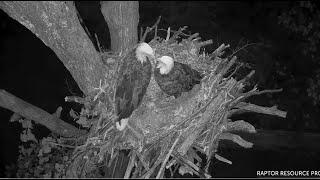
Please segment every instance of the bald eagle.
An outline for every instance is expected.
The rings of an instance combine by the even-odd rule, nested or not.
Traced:
[[[151,78],[152,68],[151,63],[149,59],[155,59],[154,52],[152,48],[146,43],[141,43],[130,52],[125,57],[122,62],[117,80],[115,96],[116,112],[117,116],[116,125],[117,129],[121,131],[125,128],[129,118],[134,110],[139,106],[145,94]]]
[[[160,87],[162,91],[163,91],[168,95],[173,96],[176,98],[180,96],[182,92],[187,92],[191,90],[195,84],[200,84],[200,82],[203,77],[199,72],[193,69],[189,66],[188,65],[177,62],[174,61],[172,57],[166,56],[162,56],[161,58],[157,59],[157,64],[155,69],[154,70],[154,76],[156,81]]]

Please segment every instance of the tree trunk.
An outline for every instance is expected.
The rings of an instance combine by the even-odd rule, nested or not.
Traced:
[[[136,1],[101,1],[101,10],[106,22],[107,22],[109,28],[111,40],[111,50],[115,52],[123,51],[122,52],[127,50],[138,42],[138,31],[137,31],[139,19],[139,3]],[[118,157],[114,160],[109,168],[105,168],[107,172],[105,178],[123,178],[125,174],[130,157],[127,156],[124,151],[120,151]]]
[[[138,42],[138,33],[137,29],[139,20],[139,5],[137,1],[101,1],[101,10],[104,17],[108,25],[110,33],[111,39],[111,49],[116,52],[117,51],[123,51],[129,48],[134,45]]]
[[[104,76],[105,69],[103,65],[100,57],[89,38],[83,29],[77,17],[75,7],[73,2],[53,1],[52,2],[46,1],[41,2],[37,1],[4,1],[0,3],[0,8],[4,11],[11,17],[23,25],[31,31],[56,53],[58,57],[69,71],[83,92],[87,95],[93,92],[95,87],[99,87],[99,82]]]

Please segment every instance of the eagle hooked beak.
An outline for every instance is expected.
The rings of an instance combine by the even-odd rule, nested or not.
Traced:
[[[164,65],[163,64],[159,59],[155,58],[155,62],[156,68],[160,68]]]

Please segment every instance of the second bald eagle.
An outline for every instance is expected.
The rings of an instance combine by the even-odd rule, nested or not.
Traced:
[[[187,92],[191,90],[195,84],[200,84],[200,82],[203,77],[199,72],[193,69],[189,66],[188,65],[177,62],[174,61],[172,57],[166,56],[162,56],[161,58],[157,59],[157,64],[155,69],[154,70],[154,76],[156,81],[160,87],[162,91],[163,91],[167,94],[176,98],[180,96],[182,92]]]

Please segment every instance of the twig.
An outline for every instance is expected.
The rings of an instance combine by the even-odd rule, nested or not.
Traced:
[[[249,79],[255,74],[255,70],[252,70],[248,75],[236,83],[238,84],[243,83]]]
[[[98,45],[99,52],[103,52],[102,49],[100,42],[96,33],[94,34],[95,36],[95,38],[97,42],[97,47]]]
[[[144,33],[144,34],[141,40],[139,41],[144,42],[148,33],[152,31],[152,30],[156,28],[156,25],[157,27],[161,19],[161,16],[159,16],[156,22],[151,28],[147,27],[145,32]]]
[[[51,142],[49,141],[48,143],[59,146],[63,147],[72,148],[76,148],[77,146],[68,145],[64,144],[54,143],[56,142]]]
[[[194,33],[196,34],[192,34],[190,37],[189,36],[187,40],[190,41],[195,38],[199,36],[199,33]]]
[[[168,41],[170,37],[170,27],[168,27],[167,34],[165,41]]]
[[[190,170],[195,174],[200,177],[200,174],[186,162],[184,158],[183,158],[177,153],[175,153],[173,154],[178,163],[182,165],[180,167],[184,165],[185,166],[189,167]],[[179,165],[176,165],[176,167],[179,167]]]
[[[174,41],[181,33],[182,35],[182,31],[183,31],[189,26],[185,26],[181,28],[180,27],[178,31],[176,31],[173,35],[168,41],[172,41],[170,40]]]
[[[17,97],[2,89],[0,89],[0,107],[10,110],[26,118],[34,121],[46,127],[50,130],[62,136],[67,137],[77,137],[83,135],[87,133],[87,131],[83,130],[79,130],[75,127],[71,125],[43,110]]]
[[[152,167],[151,167],[149,171],[145,173],[142,177],[146,179],[150,178],[150,177],[153,173],[154,171],[165,157],[165,153],[168,148],[169,144],[170,143],[172,138],[170,137],[172,136],[169,136],[167,141],[166,139],[165,142],[164,140],[165,144],[164,146],[161,146],[161,153],[159,155],[156,159],[157,159],[156,162],[155,161]],[[148,151],[150,148],[147,149],[147,150]],[[163,148],[164,151],[162,151]],[[172,134],[168,134],[170,135]],[[153,146],[152,144],[151,146]],[[145,152],[146,154],[146,151]]]
[[[157,176],[156,175],[156,179],[159,179],[163,172],[166,164],[168,160],[171,155],[174,148],[178,142],[180,138],[182,133],[180,131],[179,135],[173,144],[168,153],[166,157],[161,166]]]
[[[224,50],[230,47],[229,43],[228,45],[225,45],[224,43],[220,45],[209,57],[211,60],[211,58],[216,59],[214,58],[219,57],[223,55],[225,51]]]
[[[147,150],[147,151],[151,148],[152,148],[155,143],[156,143],[161,139],[169,135],[173,132],[179,127],[182,126],[182,125],[190,120],[191,120],[198,116],[197,115],[205,110],[218,95],[217,93],[216,95],[209,100],[206,104],[197,111],[191,115],[187,118],[180,122],[176,125],[175,126],[175,127],[171,129],[166,133],[159,137],[154,142]]]
[[[220,161],[224,162],[228,164],[232,164],[232,161],[229,160],[217,154],[215,154],[215,158],[219,160]]]
[[[140,37],[140,42],[142,42],[143,34],[143,27],[141,27],[140,30],[140,34],[139,39]]]
[[[184,32],[180,32],[180,34],[186,36],[187,37],[191,36],[191,35],[183,33]],[[167,31],[169,30],[163,29],[158,29],[158,31]],[[171,30],[169,31],[175,33],[179,31]]]
[[[282,88],[280,89],[266,90],[259,91],[255,91],[248,93],[245,95],[243,96],[246,98],[251,96],[264,94],[267,93],[275,93],[282,92],[283,89]]]
[[[226,67],[225,66],[220,74],[224,75],[231,67],[236,61],[237,57],[235,55],[229,62]]]
[[[231,108],[236,105],[238,104],[238,102],[242,101],[247,98],[251,96],[264,94],[265,93],[275,93],[280,92],[282,91],[282,87],[281,89],[269,90],[257,91],[257,87],[256,87],[249,92],[245,93],[244,93],[237,95],[237,96],[233,102],[228,106]]]
[[[165,136],[161,137],[162,138],[167,136],[168,134],[172,132],[182,125],[190,120],[194,119],[199,113],[204,112],[204,111],[211,103],[218,95],[217,93],[214,97],[213,97],[202,107],[190,116],[184,120],[180,122],[173,128],[166,133],[167,135],[163,135]]]
[[[264,107],[253,104],[247,103],[240,103],[241,107],[236,107],[242,110],[244,110],[254,112],[265,114],[278,116],[284,118],[286,117],[286,112],[277,109],[276,106],[268,107]]]
[[[144,160],[140,153],[136,152],[136,154],[140,161],[146,171],[148,171],[150,169],[149,166]]]
[[[76,102],[80,104],[84,104],[88,102],[89,101],[85,98],[80,97],[76,96],[66,96],[65,98],[65,102]]]
[[[236,67],[233,71],[226,79],[230,79],[239,69],[239,68],[243,66],[242,62],[241,64],[236,66]],[[229,73],[229,72],[228,71],[228,73]],[[226,74],[227,74],[227,73],[226,72]]]
[[[158,37],[157,36],[157,33],[158,29],[157,31],[158,27],[159,26],[155,26],[155,33],[154,38]]]
[[[230,55],[227,57],[229,58],[233,56],[241,50],[249,46],[257,44],[263,44],[261,43],[249,43],[245,45],[234,52]]]
[[[130,176],[132,169],[133,169],[136,157],[136,152],[134,151],[132,151],[132,153],[129,164],[128,163],[127,169],[125,173],[124,179],[128,179]]]
[[[210,38],[210,40],[204,41],[197,44],[198,47],[201,47],[213,44],[213,42]]]

